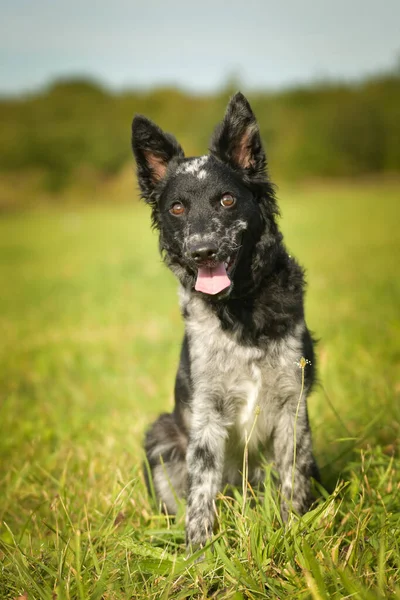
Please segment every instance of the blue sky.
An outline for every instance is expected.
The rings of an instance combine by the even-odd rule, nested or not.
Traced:
[[[37,88],[60,76],[89,75],[114,88],[176,84],[187,89],[203,92],[214,90],[232,76],[237,77],[244,88],[274,88],[317,79],[352,79],[392,67],[400,61],[400,0],[283,0],[277,1],[257,0],[201,0],[194,2],[182,0],[96,0],[0,0],[0,93],[16,93]]]

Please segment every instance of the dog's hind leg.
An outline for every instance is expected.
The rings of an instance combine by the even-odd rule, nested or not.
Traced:
[[[180,429],[173,414],[165,414],[160,416],[147,431],[145,442],[145,450],[148,463],[150,468],[153,486],[157,498],[161,503],[163,510],[172,515],[176,513],[177,507],[177,499],[186,497],[187,479],[186,454],[187,444],[186,434]],[[147,487],[151,492],[151,486],[146,468],[145,470]]]

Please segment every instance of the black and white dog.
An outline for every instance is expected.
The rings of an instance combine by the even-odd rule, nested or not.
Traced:
[[[244,446],[253,427],[251,438],[248,442],[248,479],[253,486],[263,482],[263,459],[273,459],[281,479],[282,515],[286,520],[289,508],[302,515],[311,504],[311,477],[318,478],[318,471],[313,455],[306,400],[314,379],[313,341],[305,323],[303,303],[304,287],[303,271],[295,260],[288,255],[276,222],[278,212],[273,188],[266,171],[266,160],[256,119],[246,98],[238,92],[230,101],[224,118],[213,134],[208,155],[187,159],[176,139],[143,116],[135,116],[132,127],[132,142],[142,197],[151,206],[153,225],[159,230],[161,251],[165,261],[180,281],[180,304],[185,323],[185,332],[175,386],[175,408],[171,414],[162,414],[146,433],[145,448],[156,494],[168,514],[176,513],[176,496],[187,499],[186,534],[188,547],[203,546],[212,533],[217,492],[227,484],[241,484]],[[303,394],[300,364],[304,365],[304,357],[307,361]]]

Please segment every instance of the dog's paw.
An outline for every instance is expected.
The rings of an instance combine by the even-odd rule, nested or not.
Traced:
[[[191,555],[204,548],[210,540],[212,536],[212,527],[211,523],[207,520],[197,521],[199,520],[188,520],[186,524],[186,547],[188,555]]]

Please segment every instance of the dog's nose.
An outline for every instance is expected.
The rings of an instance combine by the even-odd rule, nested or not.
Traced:
[[[193,260],[197,263],[201,263],[210,260],[214,260],[216,256],[218,250],[217,246],[213,244],[208,242],[209,243],[202,243],[194,245],[190,248],[188,253]]]

